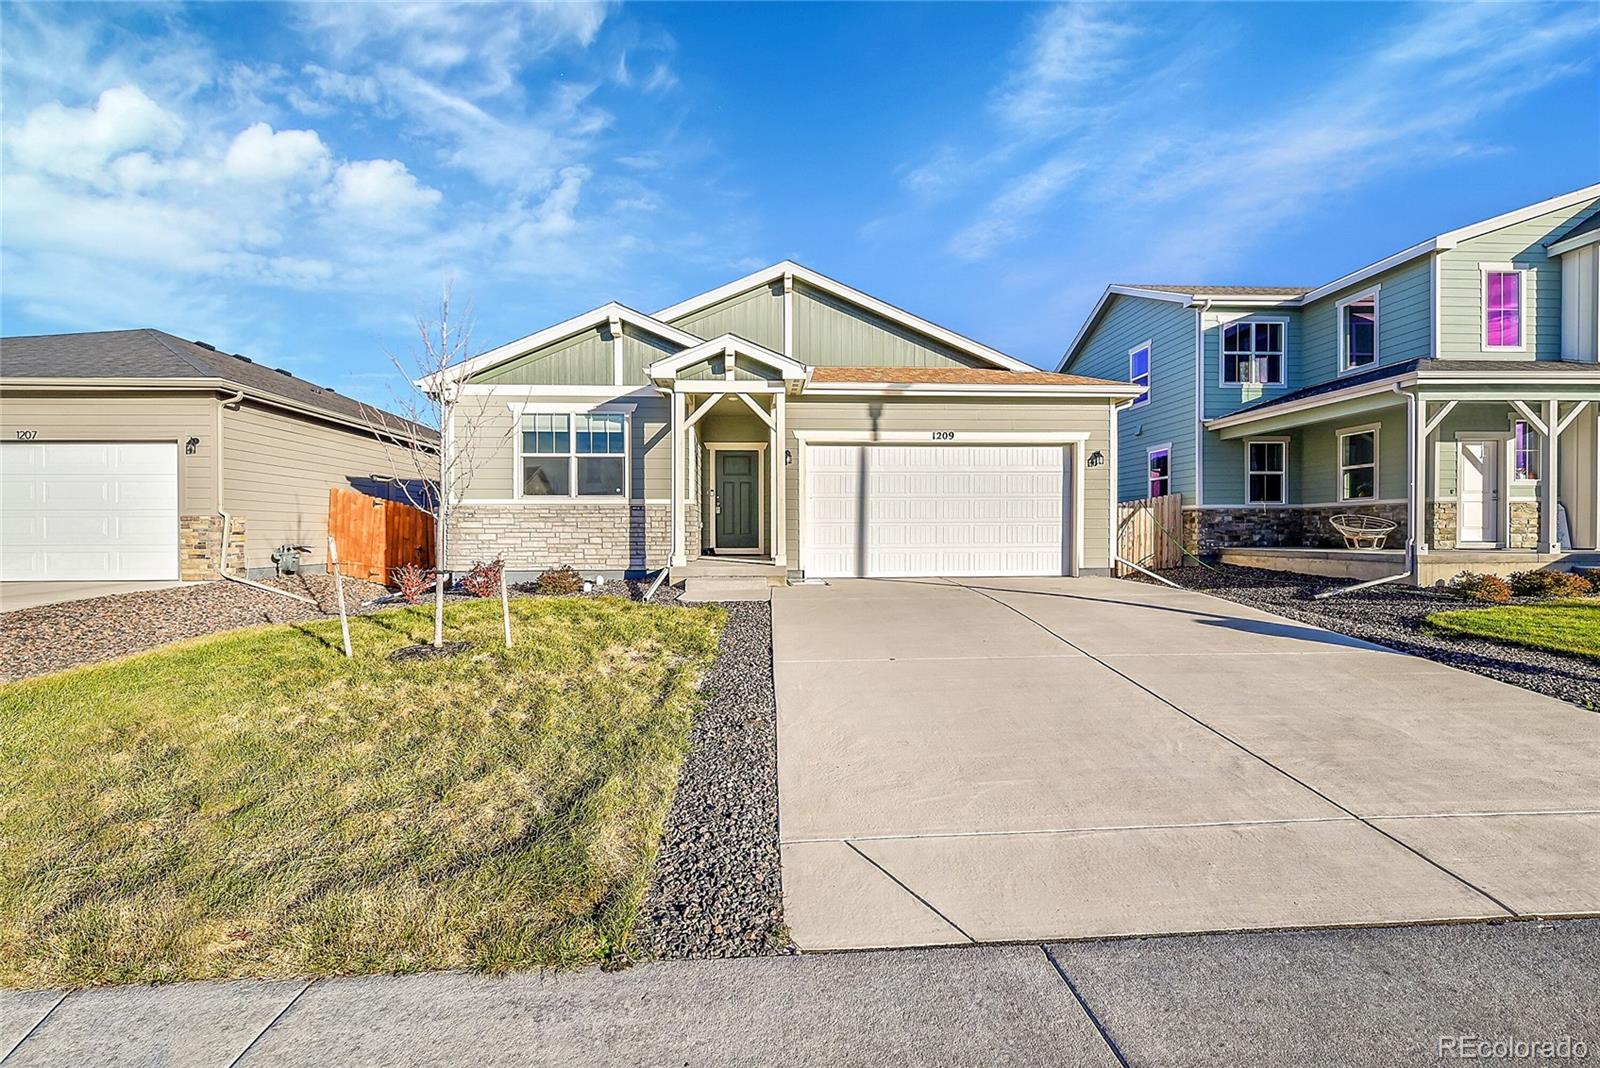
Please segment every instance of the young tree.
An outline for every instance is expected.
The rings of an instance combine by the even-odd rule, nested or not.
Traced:
[[[384,412],[365,408],[372,431],[385,445],[391,468],[385,479],[398,487],[406,502],[433,515],[435,528],[435,597],[434,646],[443,644],[443,609],[450,521],[457,507],[457,487],[469,484],[481,458],[512,434],[514,426],[498,436],[486,431],[490,394],[466,393],[450,371],[472,355],[473,312],[469,303],[460,315],[453,315],[451,280],[445,279],[436,317],[416,317],[417,340],[405,354],[385,353],[409,387],[395,393],[393,408],[406,425]]]

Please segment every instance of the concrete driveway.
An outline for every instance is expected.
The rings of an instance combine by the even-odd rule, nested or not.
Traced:
[[[1204,595],[1109,579],[861,580],[774,591],[774,653],[779,712],[780,827],[787,922],[802,948],[836,949],[1600,913],[1600,715],[1520,689]]]

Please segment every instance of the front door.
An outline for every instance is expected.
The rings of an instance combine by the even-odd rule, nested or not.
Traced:
[[[757,552],[760,544],[759,453],[755,451],[718,450],[715,454],[715,533],[714,548],[720,552]]]
[[[1501,444],[1498,440],[1483,439],[1459,441],[1458,484],[1458,544],[1478,546],[1498,546],[1500,537],[1499,522],[1502,469]]]

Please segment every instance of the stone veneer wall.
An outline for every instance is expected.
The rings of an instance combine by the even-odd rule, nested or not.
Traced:
[[[1537,549],[1539,540],[1540,503],[1536,500],[1512,500],[1510,507],[1510,526],[1508,547],[1515,549]],[[1432,527],[1429,549],[1450,550],[1457,547],[1458,521],[1458,507],[1456,501],[1435,501],[1432,510]]]
[[[1184,539],[1189,552],[1204,553],[1230,547],[1283,547],[1344,548],[1344,541],[1328,520],[1336,514],[1368,514],[1382,517],[1399,525],[1390,535],[1385,547],[1404,547],[1407,535],[1407,504],[1400,502],[1391,504],[1345,504],[1313,507],[1283,506],[1236,508],[1197,508],[1185,510]]]
[[[462,570],[476,561],[502,556],[511,572],[534,572],[565,564],[582,571],[642,572],[666,565],[670,551],[670,505],[662,504],[563,503],[557,504],[474,505],[468,502],[456,506],[450,518],[448,567]],[[700,521],[698,504],[691,502],[685,506],[685,544],[690,557],[699,555]]]
[[[180,581],[201,581],[219,577],[219,566],[225,557],[222,541],[223,520],[219,514],[199,514],[180,516]],[[225,550],[227,570],[231,574],[239,575],[244,573],[245,551],[245,520],[235,515]]]

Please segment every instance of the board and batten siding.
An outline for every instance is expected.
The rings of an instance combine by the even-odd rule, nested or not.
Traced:
[[[731,333],[775,351],[781,351],[783,346],[783,302],[781,285],[765,284],[725,299],[718,303],[670,321],[672,325],[707,339]]]
[[[1042,399],[856,398],[801,399],[793,399],[786,408],[787,450],[798,460],[800,447],[796,431],[920,431],[951,430],[977,443],[984,432],[1029,431],[1083,431],[1091,435],[1083,447],[1085,457],[1097,451],[1108,454],[1111,405],[1107,400]],[[1089,570],[1109,568],[1110,481],[1105,466],[1085,469],[1083,492],[1083,567]],[[802,519],[800,463],[786,466],[787,550],[790,567],[800,567],[799,537]]]
[[[1561,257],[1548,257],[1545,247],[1592,213],[1600,201],[1592,201],[1507,226],[1461,242],[1454,248],[1439,253],[1440,299],[1440,356],[1471,359],[1552,360],[1561,358],[1561,303],[1563,289]],[[1483,348],[1484,291],[1482,265],[1486,263],[1508,263],[1528,269],[1525,324],[1527,350],[1510,352]]]
[[[1195,311],[1179,303],[1115,295],[1067,371],[1074,374],[1120,381],[1129,381],[1129,350],[1149,340],[1152,344],[1151,400],[1144,406],[1124,410],[1120,415],[1118,449],[1118,500],[1142,499],[1148,495],[1147,450],[1169,444],[1172,450],[1173,491],[1193,496],[1194,490],[1196,418],[1194,352]]]
[[[1561,359],[1589,362],[1600,360],[1600,245],[1592,244],[1564,253],[1559,259],[1562,274]]]
[[[235,517],[246,521],[245,566],[250,569],[273,567],[271,551],[280,544],[305,544],[311,551],[301,558],[312,567],[326,565],[329,489],[336,487],[350,489],[353,481],[367,482],[373,475],[411,479],[418,477],[414,462],[402,447],[383,444],[368,432],[346,428],[246,401],[237,411],[224,409],[224,507]]]
[[[211,393],[147,391],[127,394],[65,390],[45,393],[29,390],[0,393],[0,433],[7,442],[32,433],[35,442],[174,442],[178,449],[180,514],[216,514],[217,428],[217,399]],[[190,437],[199,439],[192,454],[183,449]]]
[[[602,328],[591,328],[573,336],[532,351],[515,359],[487,369],[472,377],[472,382],[493,385],[609,385],[614,381],[613,352],[608,330]]]
[[[930,338],[901,327],[873,313],[799,283],[795,284],[793,298],[794,359],[811,366],[890,367],[961,367],[986,365]]]

